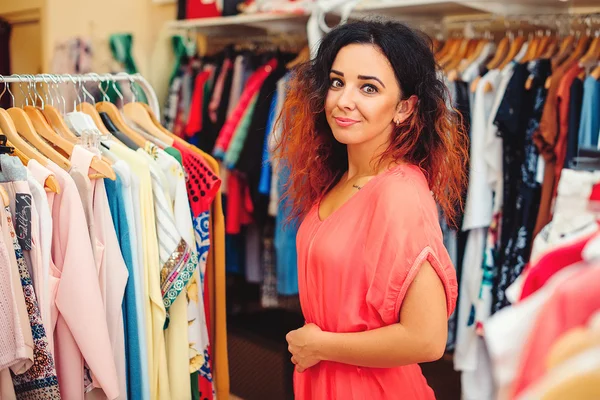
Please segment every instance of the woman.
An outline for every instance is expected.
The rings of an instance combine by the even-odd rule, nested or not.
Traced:
[[[294,71],[282,117],[283,133],[277,148],[277,157],[291,173],[285,195],[295,216],[303,219],[297,238],[300,300],[307,325],[288,334],[287,339],[295,368],[295,399],[335,400],[340,399],[433,399],[434,395],[423,376],[418,363],[438,360],[444,353],[447,335],[447,319],[454,309],[457,296],[457,283],[454,269],[443,244],[436,202],[451,222],[460,206],[465,183],[466,140],[455,112],[447,108],[447,90],[436,74],[436,65],[428,39],[399,23],[361,21],[336,28],[323,39],[315,59]]]

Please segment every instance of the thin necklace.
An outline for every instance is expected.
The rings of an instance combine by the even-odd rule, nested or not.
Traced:
[[[353,184],[353,188],[355,188],[359,190],[363,189],[361,188],[363,187],[356,184]]]

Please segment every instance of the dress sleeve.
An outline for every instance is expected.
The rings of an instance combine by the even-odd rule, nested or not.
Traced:
[[[401,306],[409,287],[425,261],[429,261],[442,281],[446,295],[448,317],[453,313],[457,297],[457,282],[455,270],[443,243],[443,239],[438,217],[437,207],[424,179],[414,179],[401,171],[378,184],[367,225],[367,237],[365,247],[366,278],[369,286],[367,292],[367,303],[378,313],[385,324],[398,323]]]

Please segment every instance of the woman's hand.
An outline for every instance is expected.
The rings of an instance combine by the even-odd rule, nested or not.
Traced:
[[[301,373],[319,363],[322,359],[319,354],[320,346],[320,340],[324,333],[316,324],[307,324],[301,328],[293,331],[287,334],[286,339],[288,343],[288,349],[292,355],[291,361],[296,365],[296,371]]]

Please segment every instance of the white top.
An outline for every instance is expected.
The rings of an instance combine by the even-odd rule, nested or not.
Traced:
[[[501,77],[499,70],[491,70],[478,83],[474,102],[471,129],[471,137],[469,179],[467,198],[462,229],[466,231],[471,229],[489,226],[492,220],[493,190],[489,183],[490,174],[487,160],[490,149],[487,148],[486,134],[488,121],[496,95]],[[493,87],[492,91],[486,93],[485,88],[489,83]]]

